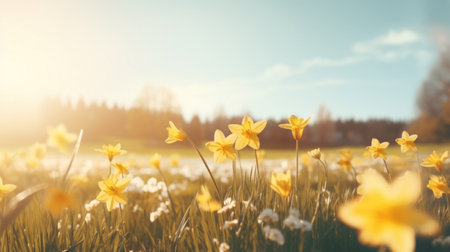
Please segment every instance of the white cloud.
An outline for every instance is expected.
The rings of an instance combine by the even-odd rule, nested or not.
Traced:
[[[343,58],[334,59],[328,58],[313,58],[302,61],[297,65],[291,65],[280,63],[271,66],[266,69],[260,78],[255,78],[259,81],[280,80],[305,73],[313,68],[322,67],[338,67],[350,65],[372,59],[384,61],[391,61],[407,57],[412,56],[419,60],[420,60],[430,53],[425,49],[410,48],[416,45],[423,39],[420,35],[412,30],[405,29],[403,30],[391,30],[384,34],[373,39],[366,41],[357,42],[351,47],[353,54]]]
[[[367,55],[372,57],[378,60],[386,61],[390,61],[403,58],[410,56],[418,56],[417,53],[419,53],[415,47],[413,46],[417,46],[418,42],[422,41],[422,37],[417,33],[413,31],[405,29],[400,31],[395,30],[391,30],[387,33],[370,40],[366,41],[357,42],[353,45],[352,50],[355,54],[363,55]]]
[[[358,62],[364,59],[360,57],[356,56],[351,56],[339,59],[319,58],[314,58],[302,61],[299,65],[295,66],[291,66],[286,64],[277,64],[270,67],[265,70],[262,76],[261,80],[265,81],[270,80],[287,78],[293,76],[302,74],[308,71],[313,68],[318,67],[336,67],[350,65]]]
[[[307,82],[301,83],[295,85],[291,85],[292,88],[299,90],[310,89],[322,87],[335,86],[343,85],[346,81],[342,79],[325,79],[323,80],[315,81],[311,82]]]
[[[349,66],[371,60],[388,61],[392,61],[408,57],[414,57],[418,62],[430,59],[430,53],[420,42],[423,38],[417,33],[410,30],[403,30],[399,31],[391,30],[385,34],[377,37],[372,40],[357,42],[353,45],[351,54],[345,57],[339,58],[330,58],[318,57],[304,60],[295,65],[280,63],[271,66],[261,73],[251,77],[218,80],[207,82],[202,82],[182,80],[174,80],[168,81],[174,88],[176,99],[182,106],[183,112],[194,112],[213,113],[217,108],[219,104],[226,104],[227,111],[233,114],[241,112],[245,108],[245,104],[251,104],[252,100],[249,98],[256,99],[259,97],[266,97],[272,93],[275,89],[282,87],[287,89],[296,90],[314,89],[324,87],[344,85],[347,81],[343,79],[338,79],[327,76],[322,79],[314,80],[310,82],[295,82],[295,84],[288,84],[285,82],[287,78],[296,77],[316,68],[329,67],[340,67]],[[210,107],[208,112],[205,111],[205,106]]]

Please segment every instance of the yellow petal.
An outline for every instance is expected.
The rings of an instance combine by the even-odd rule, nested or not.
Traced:
[[[129,184],[131,180],[131,178],[125,178],[118,180],[118,182],[116,184],[117,189],[118,187],[118,190],[123,191]]]
[[[253,124],[253,121],[251,117],[247,115],[242,119],[242,125],[243,125],[248,122],[250,122],[250,124]]]
[[[254,124],[253,123],[252,130],[252,131],[258,134],[259,133],[263,131],[266,126],[267,122],[268,121],[259,121]]]
[[[285,129],[291,130],[292,128],[293,127],[289,124],[280,124],[279,127]]]
[[[252,148],[256,150],[258,150],[260,147],[260,143],[259,138],[255,135],[253,136],[251,136],[248,140],[248,145]]]
[[[240,150],[247,146],[249,143],[249,139],[239,136],[238,135],[235,145],[236,150]]]
[[[374,138],[372,138],[371,145],[374,146],[378,146],[380,143],[378,139]]]
[[[218,129],[216,129],[214,135],[214,141],[219,142],[224,142],[225,138],[225,137],[222,131]]]
[[[235,124],[232,124],[228,125],[229,130],[234,134],[239,135],[241,134],[241,127],[242,129],[241,125]]]

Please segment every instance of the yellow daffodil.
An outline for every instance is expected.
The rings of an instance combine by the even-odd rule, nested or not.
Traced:
[[[83,184],[88,182],[88,179],[86,175],[78,174],[74,174],[70,176],[70,181],[71,181],[76,185],[78,185]]]
[[[128,178],[123,178],[119,179],[116,175],[111,175],[108,179],[99,182],[98,185],[101,190],[96,199],[99,201],[106,203],[107,209],[110,212],[116,203],[127,204],[127,198],[123,191],[124,191],[132,179]]]
[[[417,148],[414,143],[418,136],[416,134],[410,135],[405,131],[402,132],[402,137],[395,140],[401,147],[401,152],[407,152],[408,150],[415,151],[413,152],[417,151]]]
[[[5,151],[0,153],[0,167],[6,167],[12,164],[12,163],[14,159],[14,154],[9,152],[8,152]]]
[[[32,169],[36,169],[38,168],[40,164],[40,160],[33,155],[27,157],[26,162],[25,162],[27,167]]]
[[[450,193],[450,189],[448,186],[446,181],[444,177],[440,177],[433,175],[432,174],[428,183],[427,187],[432,190],[435,197],[436,198],[441,198],[443,193],[448,194]]]
[[[232,133],[236,135],[237,137],[235,146],[236,150],[240,150],[247,146],[247,145],[256,150],[260,149],[260,143],[259,139],[257,135],[262,132],[266,125],[268,121],[258,121],[255,124],[250,116],[244,116],[242,121],[242,125],[232,124],[228,125],[228,127]]]
[[[45,202],[45,207],[54,217],[58,217],[63,211],[64,209],[68,208],[72,208],[76,206],[76,201],[73,195],[60,189],[55,188],[51,188],[47,197],[46,204]]]
[[[316,148],[318,149],[314,149],[308,152],[308,153],[312,158],[317,159],[319,160],[321,156],[321,153],[320,148]]]
[[[375,138],[372,138],[371,146],[368,146],[367,149],[372,155],[373,158],[375,158],[379,157],[385,160],[386,160],[387,157],[386,156],[385,150],[389,145],[389,143],[388,142],[384,142],[380,144],[379,140]]]
[[[438,223],[427,215],[416,209],[413,206],[420,195],[420,179],[419,174],[408,172],[396,179],[392,184],[387,183],[379,173],[370,169],[362,174],[360,180],[364,190],[363,196],[350,201],[346,203],[338,209],[338,217],[346,224],[359,230],[359,239],[361,243],[373,246],[380,246],[387,245],[393,252],[413,252],[415,245],[415,232],[426,235],[433,235],[439,232],[440,227]]]
[[[116,175],[123,174],[129,174],[129,170],[128,170],[130,166],[130,165],[125,163],[119,162],[114,162],[116,163],[112,163],[112,167],[113,165],[116,169]]]
[[[156,153],[150,157],[149,161],[149,165],[154,168],[159,169],[160,169],[161,155],[160,155]]]
[[[112,161],[114,157],[119,155],[126,154],[126,150],[121,150],[121,144],[119,143],[115,145],[107,144],[109,145],[104,145],[103,144],[102,149],[95,149],[95,151],[99,152],[107,156],[110,162]]]
[[[282,173],[272,172],[270,185],[273,190],[283,197],[288,197],[291,191],[291,175],[290,170],[288,170],[284,173]]]
[[[50,146],[58,148],[62,152],[67,152],[68,145],[76,140],[76,135],[71,133],[68,133],[66,128],[63,124],[59,124],[57,127],[48,129],[48,133],[49,137],[48,136],[47,144]]]
[[[288,120],[289,122],[289,124],[280,124],[279,127],[282,127],[280,128],[291,130],[293,138],[297,141],[299,141],[301,138],[302,137],[304,128],[306,127],[311,118],[311,117],[306,118],[308,119],[298,118],[294,115],[291,115]]]
[[[181,128],[177,128],[172,121],[169,121],[169,127],[166,128],[168,132],[168,138],[164,141],[169,144],[179,141],[184,141],[187,139],[187,135],[186,134]]]
[[[16,185],[10,184],[3,184],[2,178],[0,176],[0,200],[2,199],[5,194],[9,193],[14,190],[16,189]]]
[[[337,163],[338,164],[343,168],[345,172],[349,172],[351,170],[352,166],[351,162],[353,157],[353,155],[351,151],[349,150],[342,150],[340,154],[340,158]]]
[[[214,136],[214,141],[206,142],[206,146],[210,151],[214,153],[214,162],[217,163],[223,162],[226,158],[233,160],[237,159],[236,158],[236,154],[234,150],[233,145],[235,143],[237,136],[233,134],[228,135],[230,136],[225,137],[225,136],[221,130],[217,129],[216,130]]]
[[[257,150],[256,153],[258,161],[258,164],[261,165],[263,160],[265,156],[265,151],[263,150]]]
[[[301,155],[302,165],[305,166],[309,165],[310,161],[310,156],[306,154],[303,154]]]
[[[180,166],[179,165],[179,156],[177,155],[172,155],[170,161],[171,166],[176,167]]]
[[[424,167],[435,167],[437,171],[442,172],[444,168],[443,164],[448,157],[448,151],[445,151],[440,157],[434,150],[433,153],[428,157],[424,159],[421,165]]]
[[[207,187],[203,185],[201,188],[201,193],[197,195],[197,202],[199,207],[202,211],[206,211],[211,212],[218,211],[222,207],[220,202],[219,202],[211,197],[211,195]]]
[[[46,154],[47,150],[46,146],[44,144],[36,143],[31,147],[31,151],[34,156],[38,159],[40,160],[44,158]]]

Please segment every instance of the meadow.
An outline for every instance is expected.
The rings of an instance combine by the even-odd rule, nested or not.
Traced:
[[[225,136],[221,131],[210,137],[212,141],[199,148],[192,143],[192,148],[148,148],[141,142],[113,139],[109,142],[83,145],[82,134],[68,133],[63,125],[50,129],[48,142],[19,149],[11,147],[0,152],[0,193],[2,217],[0,221],[0,251],[389,251],[448,251],[450,247],[449,178],[448,145],[415,145],[413,134],[399,136],[399,141],[387,145],[377,140],[360,147],[305,150],[301,148],[301,137],[309,119],[291,117],[288,124],[279,126],[296,140],[291,150],[263,150],[257,136],[264,128],[264,121],[256,122],[245,116],[241,124],[229,125],[232,134]],[[189,134],[169,122],[167,144],[189,141]]]

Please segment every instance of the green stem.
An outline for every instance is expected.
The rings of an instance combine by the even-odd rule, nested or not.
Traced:
[[[171,205],[172,212],[175,214],[175,207],[173,199],[171,195],[167,181],[162,171],[160,170],[162,169],[158,169],[161,176],[164,181],[164,182],[166,185],[168,195]]]
[[[389,182],[392,182],[392,179],[389,168],[388,169],[387,163],[385,159],[383,159],[384,164],[386,169],[387,175],[388,173]]]
[[[212,180],[217,192],[219,197],[221,200],[221,202],[223,202],[223,198],[218,186],[215,179],[214,178],[212,173],[210,169],[203,156],[197,147],[190,139],[191,138],[187,138],[187,139],[189,142],[191,144],[198,154],[203,162]]]
[[[257,150],[255,148],[254,152],[255,154],[256,166],[258,178],[260,178],[260,174],[259,165],[257,154]]]
[[[126,243],[125,228],[125,223],[123,217],[122,209],[122,205],[119,204],[120,213],[121,223],[122,238],[123,240],[124,251],[128,251],[126,247]]]
[[[298,190],[298,184],[299,176],[298,178],[299,164],[299,142],[300,141],[296,140],[296,169],[295,184],[295,188],[297,192]]]

